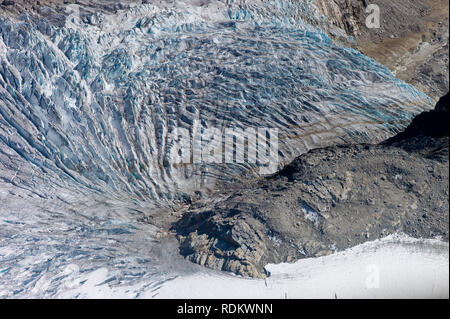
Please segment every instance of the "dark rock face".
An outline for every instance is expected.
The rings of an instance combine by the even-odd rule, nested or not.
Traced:
[[[427,112],[423,112],[413,119],[412,123],[405,129],[405,131],[388,140],[385,144],[391,144],[400,142],[409,138],[420,137],[418,136],[427,137],[438,138],[449,135],[449,92],[447,95],[443,96],[436,105],[435,109]]]
[[[340,146],[314,150],[299,157],[275,175],[242,185],[238,188],[225,190],[230,193],[224,200],[211,204],[196,203],[172,228],[178,235],[181,254],[193,262],[215,269],[229,271],[245,276],[263,277],[267,275],[263,267],[268,263],[290,262],[304,257],[321,256],[397,232],[403,232],[415,237],[441,237],[448,241],[449,182],[448,177],[448,94],[439,103],[434,111],[420,114],[405,132],[379,145],[364,145]]]
[[[1,4],[1,5],[6,6],[10,6],[15,4],[15,2],[11,0],[4,0]]]
[[[422,156],[444,162],[448,159],[449,114],[449,93],[439,100],[434,110],[424,112],[417,116],[407,128],[402,132],[382,143],[383,145],[399,147],[409,152],[413,152],[421,154]]]
[[[259,208],[250,204],[239,205],[239,203],[233,208],[229,209],[217,207],[198,214],[188,214],[177,223],[175,227],[179,232],[179,238],[181,242],[180,253],[191,261],[211,268],[230,271],[244,276],[259,277],[265,277],[259,264],[264,254],[268,249],[264,240],[264,224],[255,218],[245,219],[238,218],[245,212],[249,213]],[[235,213],[237,218],[232,218]]]

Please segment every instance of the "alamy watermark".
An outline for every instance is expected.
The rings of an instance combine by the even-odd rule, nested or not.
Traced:
[[[378,5],[374,4],[370,4],[365,8],[365,13],[368,14],[365,21],[366,27],[370,29],[376,29],[380,28],[380,8]]]
[[[373,264],[366,266],[366,273],[368,274],[366,278],[365,285],[367,289],[379,289],[380,287],[380,269],[378,265]]]
[[[255,127],[237,128],[199,127],[195,131],[184,128],[177,127],[172,132],[172,137],[173,147],[170,156],[171,165],[184,164],[254,164],[259,167],[260,174],[271,174],[276,172],[278,168],[278,129],[274,128]]]

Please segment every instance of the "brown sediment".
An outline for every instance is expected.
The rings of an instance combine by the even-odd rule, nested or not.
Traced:
[[[375,2],[380,8],[381,14],[380,29],[368,29],[365,24],[366,15],[365,11],[367,1],[331,0],[316,0],[317,6],[326,17],[330,25],[340,28],[355,39],[355,48],[386,66],[399,78],[423,91],[436,101],[449,90],[448,73],[448,39],[449,17],[449,2],[445,0],[406,0],[400,1],[382,0]]]

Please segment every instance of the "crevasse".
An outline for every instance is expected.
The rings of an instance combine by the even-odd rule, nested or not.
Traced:
[[[76,13],[76,6],[67,6],[65,24],[59,27],[45,19],[25,14],[15,17],[0,17],[0,192],[2,200],[2,240],[7,240],[8,246],[38,258],[42,267],[26,276],[27,284],[36,282],[52,267],[60,268],[72,262],[80,263],[96,256],[107,265],[109,260],[98,251],[105,239],[121,241],[121,247],[105,254],[123,256],[125,268],[137,265],[128,252],[137,252],[155,230],[129,223],[142,215],[143,209],[171,207],[175,209],[197,190],[213,189],[216,180],[235,181],[244,176],[257,176],[258,170],[251,164],[171,166],[169,158],[174,151],[174,130],[179,127],[195,131],[202,127],[238,128],[257,127],[277,128],[280,132],[279,157],[281,166],[310,149],[337,143],[378,142],[404,127],[413,116],[432,105],[427,96],[394,77],[388,69],[356,51],[336,45],[323,31],[309,24],[317,15],[312,1],[179,1],[165,5],[154,3],[138,5],[114,14],[101,13],[81,18]],[[3,262],[3,278],[13,278],[14,258],[26,258],[0,251]],[[48,226],[54,230],[52,240],[35,249],[27,244],[31,237],[40,243],[48,239]],[[15,239],[8,239],[23,222],[26,231]],[[18,295],[29,293],[20,279],[15,286]],[[68,231],[72,246],[63,244],[67,239],[64,231]],[[58,231],[50,225],[62,224]],[[129,239],[120,238],[126,232]]]

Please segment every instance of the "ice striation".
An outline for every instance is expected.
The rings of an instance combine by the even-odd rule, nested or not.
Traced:
[[[54,23],[52,19],[27,13],[0,17],[0,199],[0,297],[29,295],[39,279],[55,267],[60,269],[75,263],[84,270],[104,266],[119,269],[114,281],[118,283],[135,274],[151,275],[147,260],[142,267],[140,260],[153,259],[152,242],[158,232],[155,226],[135,222],[153,210],[167,214],[179,208],[196,193],[213,189],[217,180],[229,182],[260,174],[254,164],[199,164],[173,165],[171,160],[176,152],[177,128],[185,128],[194,134],[202,128],[277,128],[279,132],[279,167],[310,149],[338,143],[379,142],[405,127],[413,116],[431,106],[430,98],[394,77],[387,68],[354,50],[337,45],[320,29],[310,23],[318,19],[313,1],[185,1],[168,2],[147,1],[116,12],[84,13],[78,5],[68,5],[58,14],[64,23]]]
[[[88,24],[70,14],[64,27],[57,27],[45,20],[24,15],[15,19],[2,18],[0,25],[1,39],[1,84],[2,148],[12,149],[39,170],[45,169],[76,183],[102,192],[130,194],[140,199],[170,201],[181,192],[191,192],[218,177],[225,178],[238,174],[253,173],[252,167],[242,165],[211,167],[188,165],[179,169],[171,165],[176,128],[182,127],[193,131],[210,126],[223,128],[274,127],[279,129],[281,165],[311,148],[338,142],[378,141],[403,127],[412,116],[420,111],[426,96],[393,77],[387,69],[355,51],[337,46],[321,31],[303,23],[301,17],[308,14],[306,4],[294,6],[296,2],[274,1],[259,7],[252,3],[237,10],[235,6],[212,2],[205,8],[194,5],[160,8],[151,4],[141,5],[115,15],[101,15]]]

